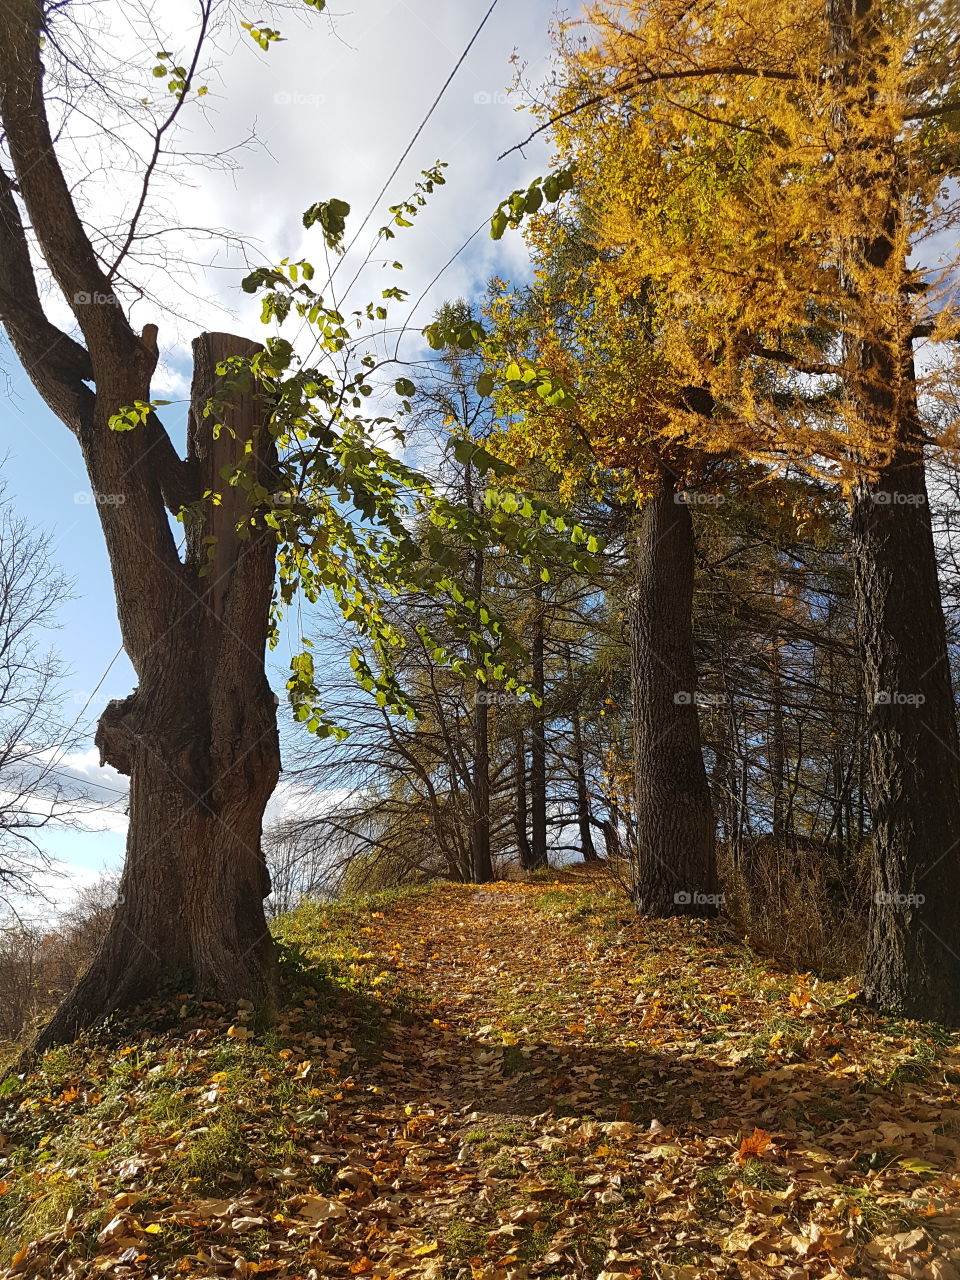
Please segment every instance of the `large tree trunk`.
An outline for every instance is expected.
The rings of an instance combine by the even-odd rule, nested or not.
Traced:
[[[673,481],[664,471],[656,483],[643,512],[637,551],[637,576],[630,607],[636,824],[632,892],[639,910],[647,916],[715,915],[718,902],[714,819],[702,748],[696,693],[697,682],[692,623],[695,558],[694,535],[689,508],[677,498]]]
[[[156,326],[135,332],[73,202],[47,117],[41,56],[44,15],[42,0],[16,0],[0,7],[0,118],[14,175],[0,174],[0,319],[37,391],[78,440],[104,532],[123,642],[140,684],[132,696],[107,708],[97,736],[104,758],[131,775],[130,828],[120,899],[108,934],[93,963],[37,1040],[38,1049],[69,1038],[99,1017],[159,991],[173,978],[228,1001],[244,996],[268,1005],[273,987],[273,952],[261,905],[268,883],[260,847],[260,820],[280,767],[275,707],[264,673],[264,653],[275,565],[276,540],[246,503],[245,491],[226,487],[221,469],[240,460],[249,441],[249,462],[268,484],[274,452],[250,394],[220,417],[226,428],[213,438],[217,416],[203,417],[218,359],[258,350],[245,340],[210,334],[195,345],[196,371],[188,460],[180,459],[156,414],[128,430],[112,430],[111,422],[122,409],[148,401],[158,354]],[[38,248],[82,335],[82,344],[53,326],[43,311],[31,252]],[[187,509],[187,559],[180,558],[169,518]],[[206,489],[225,495],[222,507],[202,498]]]
[[[37,1040],[36,1050],[64,1041],[109,1012],[135,1004],[172,984],[230,1003],[244,997],[269,1012],[275,995],[274,949],[262,906],[270,884],[261,848],[261,817],[278,778],[280,763],[275,700],[265,676],[264,657],[275,568],[275,535],[259,520],[242,487],[227,485],[223,472],[239,463],[249,442],[260,482],[269,487],[274,453],[255,392],[231,393],[232,407],[218,416],[203,417],[203,406],[216,391],[216,364],[231,355],[250,356],[259,348],[243,339],[208,333],[194,343],[195,369],[188,451],[203,489],[223,495],[219,504],[205,499],[187,519],[187,553],[182,569],[181,613],[166,619],[166,630],[131,654],[141,683],[132,695],[107,707],[95,737],[103,760],[130,776],[130,821],[125,862],[113,921],[97,956]],[[148,565],[142,590],[151,590]],[[214,439],[214,422],[225,424]],[[111,527],[107,545],[118,541]]]
[[[837,80],[850,85],[872,111],[869,130],[853,125],[836,165],[846,198],[865,214],[861,225],[851,227],[843,270],[851,305],[845,335],[848,401],[872,455],[881,454],[879,471],[859,485],[853,502],[853,560],[869,728],[869,768],[874,850],[873,883],[864,984],[865,998],[887,1013],[960,1025],[960,750],[926,481],[913,349],[914,308],[898,144],[877,89],[884,84],[888,51],[887,14],[872,0],[832,1],[828,9]],[[838,125],[847,123],[842,103],[836,112]],[[891,319],[889,299],[900,302]]]
[[[870,733],[869,763],[874,852],[874,874],[864,985],[865,997],[887,1013],[960,1024],[960,746],[922,456],[917,448],[902,451],[875,481],[861,487],[854,504],[854,566]]]
[[[768,741],[767,756],[771,790],[771,829],[774,843],[778,849],[786,847],[788,825],[785,818],[785,778],[786,756],[783,693],[781,674],[780,647],[781,641],[778,631],[775,627],[772,637],[771,704],[768,725]]]

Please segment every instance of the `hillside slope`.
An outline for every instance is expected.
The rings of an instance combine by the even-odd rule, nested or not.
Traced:
[[[957,1280],[960,1275],[960,1054],[956,1038],[933,1028],[877,1021],[852,1002],[853,986],[774,971],[712,924],[638,921],[602,878],[568,874],[555,883],[441,886],[331,907],[307,907],[281,924],[288,1005],[277,1028],[249,1029],[244,1011],[199,1006],[180,992],[143,1022],[108,1029],[97,1042],[47,1054],[36,1074],[0,1085],[0,1277],[356,1277],[515,1280],[530,1276],[662,1278],[888,1276]]]

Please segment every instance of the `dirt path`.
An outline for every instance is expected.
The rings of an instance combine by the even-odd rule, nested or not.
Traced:
[[[442,887],[365,903],[304,910],[286,925],[291,1005],[279,1030],[252,1034],[242,1011],[226,1016],[184,1000],[164,1033],[64,1052],[0,1105],[0,1221],[19,1222],[10,1280],[251,1275],[436,1280],[526,1280],[533,1277],[762,1280],[903,1276],[915,1280],[960,1278],[960,1068],[955,1039],[922,1027],[877,1023],[851,1004],[852,986],[772,971],[713,925],[687,921],[641,923],[601,879],[572,876],[557,884]]]

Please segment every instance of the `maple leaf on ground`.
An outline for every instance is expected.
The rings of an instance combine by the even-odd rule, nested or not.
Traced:
[[[771,1142],[770,1133],[755,1127],[753,1133],[743,1138],[736,1159],[741,1165],[751,1158],[762,1158]]]

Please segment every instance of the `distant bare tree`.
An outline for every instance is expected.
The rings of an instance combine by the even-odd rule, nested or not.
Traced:
[[[14,508],[0,480],[0,901],[36,890],[36,873],[50,864],[38,841],[38,832],[53,822],[69,822],[83,802],[81,789],[56,769],[56,750],[67,745],[61,714],[63,665],[60,657],[49,645],[49,633],[57,624],[56,611],[70,587],[51,557],[49,536],[33,528]]]

